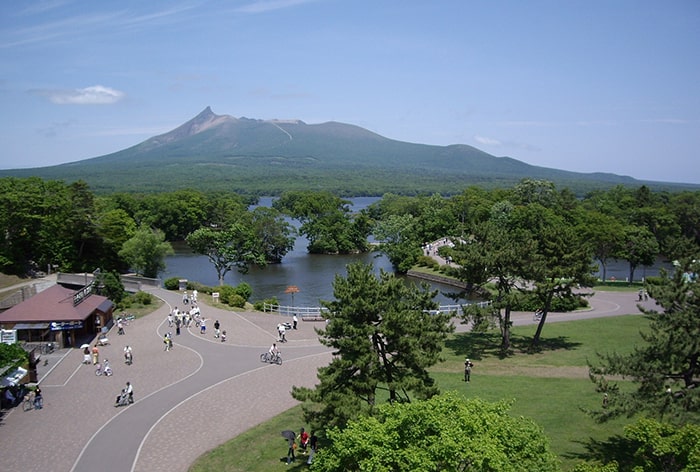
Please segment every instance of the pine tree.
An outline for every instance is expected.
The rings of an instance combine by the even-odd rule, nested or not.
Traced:
[[[390,402],[411,402],[411,396],[420,399],[430,398],[440,392],[426,370],[437,363],[447,335],[453,331],[449,314],[434,313],[438,306],[433,299],[436,293],[423,284],[420,289],[381,270],[379,277],[374,275],[371,265],[358,263],[347,266],[347,278],[337,275],[334,282],[335,301],[323,303],[330,313],[325,329],[318,330],[321,342],[334,349],[334,358],[329,365],[318,370],[319,383],[314,389],[294,386],[292,396],[305,402],[305,419],[316,429],[338,426],[342,428],[348,421],[361,415],[373,415],[377,404],[386,400]]]
[[[671,277],[665,273],[658,284],[649,284],[648,289],[649,293],[663,309],[663,313],[653,310],[642,310],[650,320],[650,331],[642,333],[643,345],[637,346],[631,354],[625,355],[614,353],[601,356],[601,366],[589,366],[591,378],[602,392],[608,393],[609,399],[606,409],[591,413],[601,421],[624,414],[630,416],[639,412],[655,417],[681,423],[692,421],[697,422],[700,418],[700,282],[698,278],[700,261],[687,261],[679,264]],[[611,376],[621,376],[634,382],[636,389],[620,388],[620,383],[607,380]]]

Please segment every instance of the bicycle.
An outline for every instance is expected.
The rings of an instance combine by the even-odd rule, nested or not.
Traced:
[[[34,409],[34,393],[35,392],[31,391],[29,393],[24,396],[23,403],[23,411],[28,411]]]
[[[280,353],[279,352],[273,355],[268,352],[264,352],[266,353],[261,354],[260,358],[261,362],[280,365],[282,364],[282,358]]]

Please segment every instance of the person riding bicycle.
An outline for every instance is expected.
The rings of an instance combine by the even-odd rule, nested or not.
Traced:
[[[274,358],[277,354],[278,356],[279,351],[277,347],[276,343],[273,343],[268,351],[271,357],[272,358]]]

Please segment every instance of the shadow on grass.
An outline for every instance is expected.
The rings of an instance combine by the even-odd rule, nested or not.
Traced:
[[[620,472],[632,471],[636,465],[640,465],[635,457],[635,453],[639,445],[636,441],[631,440],[622,436],[616,435],[604,441],[596,440],[592,438],[587,441],[582,443],[586,451],[579,453],[566,453],[562,456],[572,459],[580,459],[587,462],[597,461],[603,464],[609,463],[613,461],[617,461]]]
[[[582,344],[578,342],[573,342],[566,336],[540,339],[539,345],[533,349],[532,342],[532,337],[526,336],[511,335],[511,347],[505,352],[501,346],[501,334],[497,332],[468,332],[457,334],[446,342],[446,347],[454,352],[458,356],[463,357],[467,355],[474,359],[483,359],[489,357],[507,358],[517,354],[533,354],[539,352],[576,349]]]

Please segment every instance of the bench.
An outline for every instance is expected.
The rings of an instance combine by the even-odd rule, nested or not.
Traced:
[[[302,315],[301,317],[302,321],[314,321],[319,322],[327,320],[322,316],[320,315]]]

